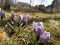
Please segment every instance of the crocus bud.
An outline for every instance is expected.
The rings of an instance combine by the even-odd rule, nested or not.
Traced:
[[[1,16],[4,17],[5,17],[5,12],[1,12]]]
[[[34,30],[34,32],[37,32],[37,35],[39,31],[39,36],[43,34],[44,32],[44,27],[40,25],[44,25],[40,23],[39,24],[38,26],[38,22],[33,22],[33,25],[32,23]]]
[[[31,16],[27,14],[24,18],[24,21],[22,27],[26,25],[30,20]]]
[[[44,27],[42,23],[43,22],[36,22],[34,21],[32,25],[34,29],[34,33],[35,31],[37,41],[38,41],[40,36],[44,33]]]
[[[37,36],[39,36],[43,34],[44,32],[44,30],[42,30],[41,26],[37,26],[39,27],[35,27],[34,29]]]
[[[1,20],[2,21],[5,16],[5,12],[0,12]]]
[[[18,15],[17,26],[19,27],[21,22],[23,18],[23,16],[21,14],[19,17]]]
[[[44,32],[44,29],[43,31],[39,25],[38,27],[35,27],[34,29],[34,33],[35,31],[37,42],[39,40],[40,34],[41,36]]]
[[[22,21],[23,17],[21,14],[19,17],[18,15],[18,22]]]
[[[31,16],[27,14],[24,18],[24,22],[28,23],[30,20]]]
[[[43,35],[41,35],[42,42],[45,43],[49,41],[50,37],[50,32],[44,32]]]

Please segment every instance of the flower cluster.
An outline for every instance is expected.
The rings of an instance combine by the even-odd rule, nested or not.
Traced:
[[[46,32],[44,31],[44,27],[42,22],[33,22],[32,26],[33,26],[35,34],[36,32],[36,37],[38,38],[36,38],[38,42],[39,38],[41,38],[41,42],[43,43],[48,42],[48,41],[50,38],[50,32]]]
[[[24,16],[20,15],[17,17],[17,24],[18,28],[20,24],[23,20],[23,25],[22,26],[26,25],[30,20],[31,17],[28,13],[27,15],[23,17]],[[12,22],[16,21],[14,20],[15,16],[12,12],[11,17]]]

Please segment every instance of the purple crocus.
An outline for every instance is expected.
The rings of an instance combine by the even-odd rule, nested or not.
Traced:
[[[19,17],[18,15],[18,22],[22,21],[23,17],[21,14]]]
[[[31,16],[27,14],[24,18],[24,21],[22,27],[26,25],[30,20]]]
[[[5,12],[0,12],[1,22],[2,20],[5,16]]]
[[[36,26],[38,27],[34,27],[34,33],[35,31],[37,42],[39,40],[40,34],[41,36],[44,32],[44,30],[40,27],[42,26]]]
[[[49,41],[50,37],[50,32],[44,32],[42,36],[41,34],[42,43],[45,43]]]
[[[41,35],[45,32],[44,31],[41,27],[42,26],[37,26],[39,27],[35,27],[34,30],[34,31],[38,37],[39,36]]]
[[[27,14],[24,18],[24,22],[27,23],[30,21],[30,15]]]
[[[5,17],[5,12],[1,12],[1,16],[4,17]]]
[[[36,35],[39,34],[39,36],[42,35],[44,33],[44,27],[43,25],[42,22],[39,22],[39,23],[38,22],[33,22],[32,26],[33,25],[34,31],[36,33]],[[36,31],[36,29],[38,30]],[[39,25],[38,25],[39,24]],[[36,32],[37,32],[37,33]],[[39,32],[39,33],[38,33]]]
[[[23,18],[23,16],[21,14],[19,17],[18,15],[17,26],[19,27],[21,22]]]
[[[32,22],[34,23],[32,24],[34,29],[35,35],[36,33],[37,40],[38,42],[40,35],[42,35],[44,32],[44,28],[41,23],[40,21],[40,23],[36,22]]]

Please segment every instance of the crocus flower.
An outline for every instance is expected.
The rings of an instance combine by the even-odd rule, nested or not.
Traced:
[[[41,26],[37,26],[39,27],[34,28],[36,35],[39,36],[43,34],[44,32],[44,30],[42,30]]]
[[[31,16],[27,14],[24,18],[24,22],[27,23],[29,22],[31,17],[29,17]]]
[[[45,43],[49,41],[50,37],[50,32],[44,32],[43,35],[41,35],[42,42]]]
[[[21,22],[23,18],[23,16],[21,15],[19,16],[18,17],[17,26],[19,27]]]
[[[5,16],[5,12],[0,12],[1,22],[2,20]]]
[[[1,16],[4,17],[5,17],[5,12],[1,12]]]
[[[44,27],[41,25],[43,25],[42,22],[33,22],[32,26],[33,26],[35,34],[36,34],[37,40],[38,42],[40,35],[42,35],[44,32]]]
[[[40,22],[41,25],[37,25],[39,24],[35,22],[33,22],[33,25],[32,23],[34,30],[35,33],[37,33],[35,34],[39,36],[43,34],[44,33],[44,29],[43,26],[41,26],[42,24]]]
[[[42,26],[37,26],[39,27],[35,27],[34,30],[35,33],[38,40],[37,41],[39,40],[40,34],[41,36],[44,32],[44,30],[40,27]]]
[[[24,21],[22,27],[27,24],[30,20],[31,16],[27,14],[24,18]]]
[[[23,17],[21,14],[19,17],[18,15],[18,22],[22,21]]]

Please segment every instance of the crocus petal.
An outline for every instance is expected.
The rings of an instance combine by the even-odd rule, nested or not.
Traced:
[[[38,26],[44,27],[43,24],[43,22],[38,22]]]
[[[41,26],[36,26],[38,27],[34,27],[34,30],[37,36],[39,36],[43,34],[44,32],[44,30],[42,30]]]
[[[22,21],[23,17],[21,14],[19,17],[18,15],[18,21]]]
[[[34,29],[34,33],[35,31],[36,35],[40,35],[39,36],[43,34],[44,32],[44,28],[42,22],[37,22],[33,21],[32,25]],[[41,25],[42,25],[42,26],[41,27]]]
[[[34,28],[38,26],[36,22],[34,20],[32,24],[33,28]]]
[[[43,43],[48,42],[48,41],[50,38],[50,32],[44,32],[42,36],[41,34],[41,38]]]
[[[38,22],[37,25],[42,27],[41,28],[43,31],[44,29],[44,27],[43,22]]]

